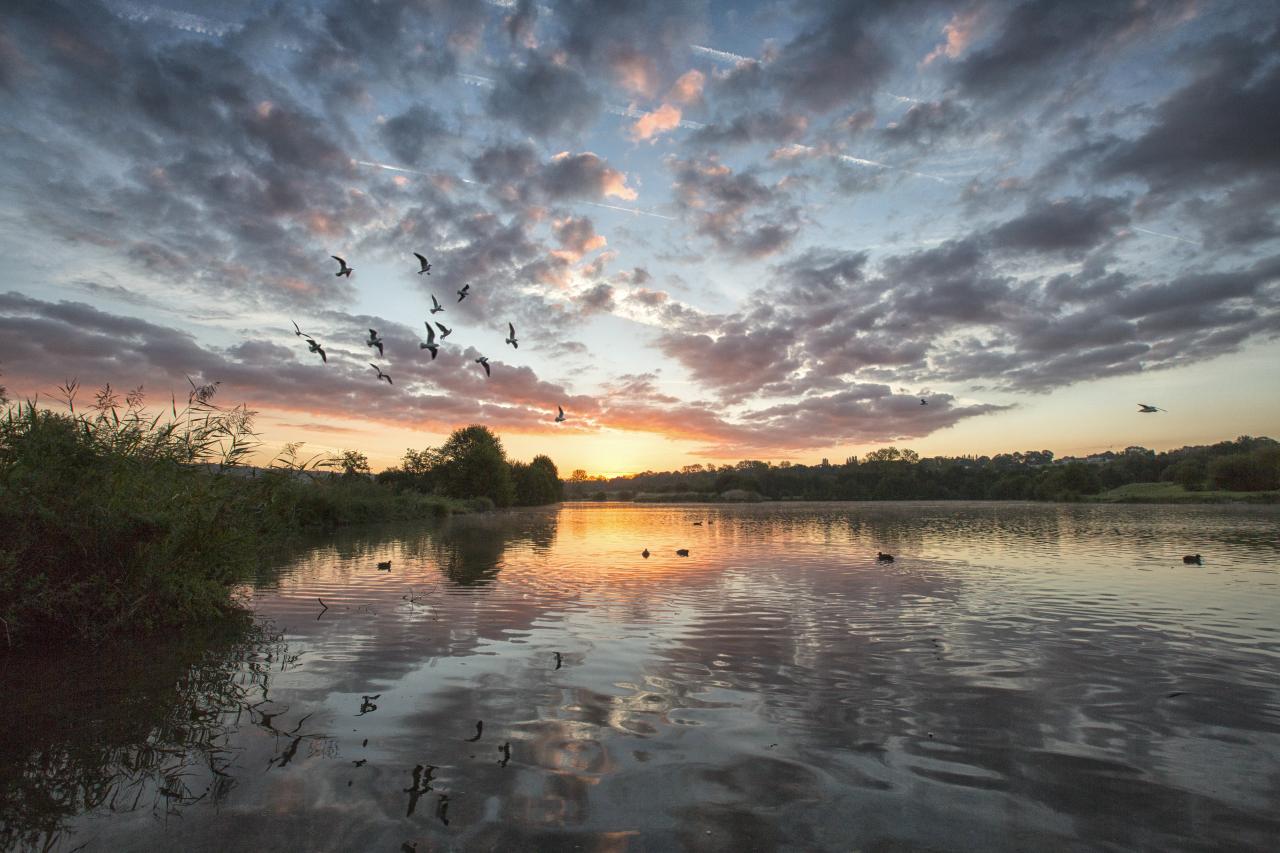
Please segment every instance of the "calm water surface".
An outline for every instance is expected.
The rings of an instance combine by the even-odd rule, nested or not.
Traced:
[[[438,526],[350,532],[315,542],[249,590],[258,630],[182,636],[97,657],[4,662],[0,842],[11,847],[62,850],[679,850],[1277,850],[1280,831],[1280,507],[1100,507],[1003,504],[796,504],[749,506],[571,504],[558,508],[457,518]],[[1182,554],[1204,553],[1204,566],[1183,565]],[[877,549],[898,555],[893,565],[875,563]]]

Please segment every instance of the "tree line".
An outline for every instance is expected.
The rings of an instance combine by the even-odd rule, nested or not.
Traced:
[[[835,464],[802,465],[746,459],[735,464],[694,464],[675,470],[604,479],[575,470],[566,487],[570,499],[707,499],[731,493],[775,500],[1076,500],[1129,484],[1163,482],[1179,484],[1189,491],[1216,490],[1251,492],[1280,489],[1280,444],[1271,438],[1243,436],[1236,440],[1159,452],[1140,447],[1076,458],[1057,459],[1050,450],[1035,450],[989,456],[923,457],[911,449],[885,448]]]
[[[487,499],[496,507],[545,505],[563,500],[564,490],[555,463],[545,455],[536,455],[530,463],[508,460],[500,438],[485,426],[473,425],[455,430],[439,448],[407,449],[399,465],[378,473],[374,479],[399,491],[412,491],[462,499]],[[368,464],[362,455],[346,452],[340,463],[345,475],[368,473]]]

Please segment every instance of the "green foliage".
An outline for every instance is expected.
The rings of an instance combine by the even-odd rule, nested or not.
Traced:
[[[1209,479],[1216,488],[1235,491],[1262,491],[1280,488],[1280,447],[1260,447],[1249,453],[1236,453],[1216,458],[1210,464],[1208,470]]]
[[[245,575],[255,556],[253,537],[247,528],[244,495],[227,473],[254,447],[250,413],[243,409],[221,410],[201,400],[151,416],[143,407],[141,390],[129,393],[123,405],[110,388],[104,388],[88,411],[76,412],[76,385],[63,387],[68,410],[64,415],[25,403],[9,409],[0,424],[0,614],[8,641],[27,634],[87,640],[127,629],[151,629],[226,613],[232,606],[230,591]]]
[[[533,506],[550,504],[559,502],[563,496],[563,484],[559,478],[558,471],[553,461],[545,455],[538,455],[528,464],[517,462],[511,463],[511,470],[515,488],[515,503],[524,506]]]
[[[447,496],[461,498],[487,497],[498,507],[509,507],[515,500],[515,490],[511,472],[500,439],[485,426],[473,425],[454,431],[438,451],[438,461],[434,471],[440,490]]]

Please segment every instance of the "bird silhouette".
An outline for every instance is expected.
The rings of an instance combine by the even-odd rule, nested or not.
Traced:
[[[377,331],[373,329],[369,329],[369,340],[366,342],[369,347],[377,347],[380,356],[384,356],[383,343],[384,343],[379,336]]]
[[[413,252],[414,256],[420,261],[421,268],[418,272],[419,276],[424,273],[430,274],[431,265],[425,257],[419,253]]]
[[[481,364],[485,371],[487,377],[492,375],[488,357],[481,356],[475,360],[475,362]]]
[[[433,294],[431,297],[433,307],[430,311],[431,314],[442,312],[445,310],[440,304]]]
[[[560,406],[558,406],[558,416],[554,419],[556,423],[561,423],[565,421],[566,417],[563,408]]]
[[[440,323],[436,321],[435,326],[440,330],[442,339],[446,338],[450,335],[452,330]]]
[[[893,555],[878,551],[877,556],[877,561],[889,563],[894,562],[894,557]]]
[[[457,291],[458,295],[458,301],[459,303],[464,300],[467,296],[469,291],[469,284],[465,284],[461,289]]]
[[[324,363],[327,363],[327,357],[322,346],[313,339],[308,337],[306,338],[310,352],[320,354]]]
[[[436,343],[436,338],[435,333],[430,323],[424,321],[428,334],[428,341],[420,343],[420,349],[425,349],[430,350],[432,359],[434,361],[438,353],[438,346]]]
[[[922,398],[920,401],[920,405],[924,406],[928,405],[928,404],[927,400]]]
[[[1202,556],[1198,553],[1193,555],[1187,555],[1183,556],[1183,562],[1186,564],[1202,564]]]
[[[340,277],[345,275],[349,278],[354,268],[348,266],[347,262],[342,258],[338,256],[330,256],[339,263],[340,267],[339,271],[334,276]]]
[[[687,557],[690,553],[688,549],[682,549],[677,549],[676,552],[677,555]]]
[[[509,322],[509,337],[505,339],[505,343],[511,344],[514,348],[518,349],[518,342],[516,338],[516,335],[513,324]]]
[[[377,371],[377,379],[380,380],[385,379],[389,385],[393,384],[392,379],[389,375],[384,373],[377,365],[370,363],[370,366]]]
[[[296,321],[292,321],[295,328],[295,335],[308,338],[311,337],[301,331]]]
[[[1141,413],[1154,413],[1160,411],[1168,411],[1153,405],[1142,403],[1138,403],[1138,411]]]

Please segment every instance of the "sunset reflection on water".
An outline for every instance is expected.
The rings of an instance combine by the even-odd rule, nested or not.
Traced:
[[[72,818],[61,849],[88,842],[111,849],[399,849],[641,850],[1177,848],[1208,840],[1237,849],[1266,849],[1280,829],[1270,807],[1280,796],[1274,769],[1280,757],[1280,599],[1275,508],[1143,508],[991,504],[797,504],[754,506],[571,504],[556,508],[455,518],[439,526],[344,532],[301,552],[250,592],[255,612],[277,629],[294,665],[268,664],[261,686],[247,677],[261,661],[239,659],[237,678],[250,687],[242,712],[224,718],[235,786],[215,804],[197,800],[168,822],[143,809]],[[1206,554],[1203,568],[1180,563],[1186,550]],[[876,563],[879,549],[897,555],[893,564]]]

